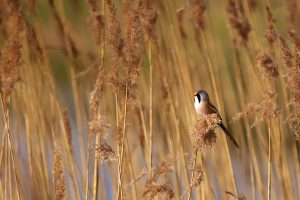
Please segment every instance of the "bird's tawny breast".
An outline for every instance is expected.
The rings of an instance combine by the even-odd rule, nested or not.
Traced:
[[[195,104],[196,113],[197,112],[199,114],[210,114],[215,113],[214,110],[212,110],[207,102],[201,102],[197,104]]]

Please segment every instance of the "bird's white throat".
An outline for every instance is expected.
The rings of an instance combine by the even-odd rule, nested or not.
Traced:
[[[201,110],[201,104],[198,99],[196,95],[194,98],[194,106],[197,113],[197,114],[201,114],[202,113]]]

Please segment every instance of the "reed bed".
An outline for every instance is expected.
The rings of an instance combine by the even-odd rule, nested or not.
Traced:
[[[300,199],[300,159],[300,26],[299,22],[300,4],[294,0],[278,1],[236,0],[216,1],[194,0],[104,0],[44,1],[0,0],[0,95],[0,199],[131,199],[135,200],[144,199],[270,199],[287,200]],[[236,148],[217,126],[221,119],[214,115],[195,115],[192,93],[199,89],[207,90],[214,105],[219,109],[224,122],[239,144],[240,148]]]

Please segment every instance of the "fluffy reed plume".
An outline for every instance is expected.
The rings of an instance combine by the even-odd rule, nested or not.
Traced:
[[[300,125],[300,50],[298,47],[297,49],[297,44],[294,45],[296,45],[295,49],[294,56],[293,55],[284,39],[280,36],[280,42],[282,53],[283,62],[284,62],[286,69],[287,72],[286,77],[286,81],[288,86],[289,92],[290,90],[291,103],[293,106],[293,115],[292,113],[288,120],[289,126],[293,132],[294,136],[295,134],[296,139],[300,139],[300,129],[298,125],[299,123]]]
[[[246,196],[244,194],[240,193],[236,195],[231,192],[227,191],[225,193],[232,196],[238,200],[247,200]]]
[[[300,118],[300,49],[296,48],[295,47],[294,54],[294,63],[292,67],[287,69],[287,82],[289,87],[290,95],[291,93],[291,98],[295,111],[295,112]]]
[[[289,69],[293,67],[293,57],[291,52],[285,40],[281,37],[279,37],[281,50],[282,52],[282,60],[284,63],[286,68]]]
[[[112,51],[112,66],[113,64],[112,72],[109,79],[113,85],[117,93],[121,95],[123,100],[127,94],[127,112],[135,108],[136,106],[136,101],[135,92],[137,84],[137,79],[139,75],[139,69],[140,61],[145,49],[143,43],[144,34],[148,34],[148,38],[152,36],[152,31],[156,18],[156,14],[153,10],[148,1],[139,1],[132,8],[128,8],[128,19],[126,27],[126,36],[124,41],[122,38],[120,24],[116,16],[116,9],[111,0],[106,0],[109,12],[109,17],[108,30],[110,33],[108,37],[108,42]],[[121,64],[124,68],[120,68]],[[122,100],[121,104],[125,103]]]
[[[115,160],[116,158],[116,154],[112,148],[112,147],[105,143],[98,145],[96,145],[95,154],[96,152],[95,158],[100,160],[102,162]]]
[[[117,18],[117,13],[116,8],[112,1],[110,0],[106,0],[107,5],[108,9],[108,32],[111,34],[107,34],[107,40],[111,50],[112,58],[112,72],[111,72],[109,77],[109,81],[113,86],[117,94],[120,89],[123,82],[119,80],[121,72],[120,71],[120,67],[122,58],[122,54],[124,43],[124,41],[122,37],[120,24]]]
[[[117,18],[117,13],[116,8],[112,1],[110,0],[106,0],[109,13],[108,14],[108,32],[111,34],[108,34],[107,39],[108,43],[110,46],[112,51],[113,57],[121,57],[124,44],[122,37],[120,24]]]
[[[183,193],[182,198],[183,198],[188,195],[191,195],[193,189],[199,186],[204,179],[204,173],[202,168],[201,165],[197,164],[193,165],[195,166],[191,166],[190,164],[189,168],[191,169],[193,174],[191,179],[190,184],[187,190]]]
[[[273,58],[268,54],[264,54],[264,55],[258,58],[257,66],[261,72],[262,78],[264,79],[268,79],[275,78],[279,76],[278,67],[274,62]]]
[[[141,21],[138,12],[138,6],[136,6],[136,7],[132,9],[129,15],[128,23],[126,29],[126,35],[124,48],[123,50],[124,64],[126,68],[126,84],[128,88],[128,92],[136,86],[137,80],[139,73],[139,66],[141,57],[143,52],[144,52],[143,39],[143,31]]]
[[[293,134],[296,140],[300,141],[300,123],[299,116],[295,115],[290,115],[288,119],[287,118],[287,122],[289,126],[289,127],[293,132]]]
[[[155,24],[156,24],[157,14],[156,10],[153,8],[152,3],[150,0],[140,0],[138,11],[139,16],[141,21],[141,25],[143,26],[143,30],[145,41],[148,41],[153,37]]]
[[[288,33],[296,47],[299,49],[300,49],[300,37],[294,29],[292,29],[288,31]]]
[[[214,130],[217,126],[217,124],[221,122],[221,119],[216,114],[213,114],[209,115],[197,115],[197,117],[194,129],[191,136],[192,137],[193,145],[194,152],[203,151],[205,151],[211,148],[216,142],[216,135],[214,131]]]
[[[53,157],[53,171],[52,169],[53,180],[54,190],[55,200],[65,200],[66,198],[66,182],[64,174],[63,163],[61,150],[57,145],[54,150]]]
[[[193,172],[194,170],[194,176],[192,180],[191,181],[190,185],[190,189],[191,191],[193,187],[194,188],[200,185],[201,181],[202,182],[204,178],[204,173],[202,169],[201,165],[197,164],[194,167]]]
[[[173,199],[175,194],[172,188],[169,184],[161,184],[153,183],[150,185],[146,185],[145,188],[143,195],[143,198],[149,200],[153,199],[158,195],[160,194],[164,196],[166,200],[171,199]]]
[[[90,26],[91,30],[94,35],[95,41],[98,46],[100,46],[101,42],[102,35],[104,31],[104,16],[99,13],[98,8],[98,1],[92,0],[87,0],[88,4],[89,5],[91,14],[90,19]]]
[[[251,26],[247,18],[246,17],[243,5],[243,1],[232,0],[228,0],[227,7],[227,12],[229,16],[229,22],[231,26],[237,33],[238,37],[239,37],[241,42],[245,44],[248,42],[248,35],[251,30]]]
[[[206,2],[203,0],[194,0],[191,7],[192,11],[192,17],[193,25],[196,31],[200,31],[199,30],[204,28],[204,22],[203,15],[206,9]]]
[[[100,66],[99,71],[94,88],[90,95],[89,102],[91,119],[89,123],[89,128],[90,132],[95,134],[99,134],[101,138],[106,138],[106,129],[110,126],[105,122],[105,118],[102,113],[102,107],[101,109],[102,103],[102,94],[104,77],[103,74],[103,70]]]
[[[268,26],[267,30],[265,34],[265,37],[268,42],[271,47],[277,39],[277,34],[275,29],[275,25],[276,21],[273,17],[271,10],[269,6],[266,6],[266,11],[268,22]]]
[[[171,165],[174,161],[170,158],[172,157],[168,157],[162,161],[157,167],[154,171],[153,175],[149,178],[145,186],[143,194],[143,198],[146,199],[152,199],[158,195],[160,194],[164,195],[166,199],[172,199],[174,196],[174,192],[172,188],[169,184],[165,183],[163,184],[159,183],[159,178],[166,175],[168,173],[172,171]]]
[[[259,103],[249,103],[246,107],[243,112],[237,113],[235,117],[233,117],[233,121],[236,121],[243,117],[246,117],[252,114],[256,115],[255,116],[255,120],[251,127],[254,127],[257,123],[266,119],[270,120],[275,118],[278,117],[281,111],[276,101],[277,94],[274,92],[266,92],[263,96],[263,100]]]
[[[0,63],[0,78],[1,94],[5,110],[7,108],[11,94],[17,83],[21,81],[21,78],[18,73],[19,69],[23,64],[22,53],[21,54],[24,25],[20,10],[15,10],[17,11],[13,12],[9,18],[9,24],[11,29],[8,34],[10,35],[1,52]]]

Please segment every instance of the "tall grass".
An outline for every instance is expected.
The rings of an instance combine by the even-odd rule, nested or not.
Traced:
[[[300,45],[299,2],[292,0],[281,1],[231,0],[214,2],[202,0],[169,0],[161,1],[139,0],[114,0],[34,1],[2,0],[0,4],[0,84],[1,88],[0,111],[0,199],[286,199],[300,199],[299,141],[300,137]],[[221,113],[223,121],[239,143],[240,149],[236,148],[216,126],[220,119],[215,115],[197,116],[194,110],[192,93],[199,89],[207,90],[213,103]]]

